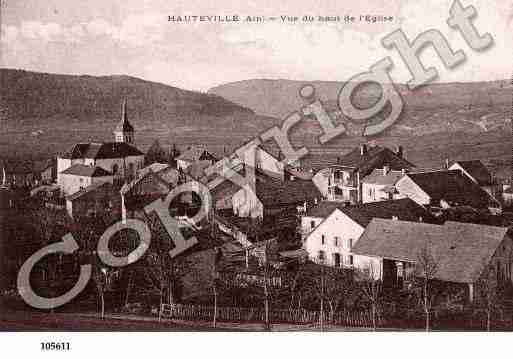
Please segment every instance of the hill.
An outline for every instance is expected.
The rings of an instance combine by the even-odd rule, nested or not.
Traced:
[[[404,111],[398,124],[392,129],[391,134],[400,135],[417,136],[441,132],[468,132],[472,133],[485,132],[496,129],[504,129],[507,124],[506,114],[512,99],[512,87],[508,81],[496,81],[492,82],[456,83],[438,83],[427,85],[411,92],[405,85],[400,84],[396,86],[404,101]],[[258,114],[282,118],[292,111],[299,109],[303,104],[301,99],[298,95],[298,89],[307,82],[285,80],[254,79],[226,84],[210,89],[209,93],[218,95],[242,106],[251,108]],[[336,103],[340,89],[345,85],[341,82],[314,81],[310,83],[315,87],[318,95],[332,111],[338,111]],[[380,96],[380,86],[366,86],[356,96],[357,103],[361,106],[368,106]]]
[[[263,127],[275,123],[275,119],[264,116],[255,115],[252,110],[224,99],[217,95],[189,91],[162,84],[127,76],[103,76],[99,77],[51,74],[8,69],[0,69],[0,122],[2,130],[0,134],[0,149],[22,151],[28,147],[32,150],[45,150],[44,146],[50,146],[52,151],[61,150],[69,144],[79,141],[96,140],[100,141],[110,139],[112,131],[120,116],[121,103],[126,97],[129,117],[137,132],[136,137],[138,144],[144,149],[156,138],[163,139],[163,143],[180,142],[192,132],[208,132],[214,127],[225,135],[226,131],[235,132],[252,133]],[[11,147],[21,143],[28,146]]]

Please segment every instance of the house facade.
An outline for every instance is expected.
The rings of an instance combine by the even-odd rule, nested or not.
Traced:
[[[403,288],[411,283],[414,278],[425,276],[426,265],[431,268],[428,279],[438,281],[445,284],[446,289],[458,290],[467,302],[479,301],[485,290],[496,290],[512,283],[513,243],[507,228],[484,225],[447,221],[442,225],[391,220],[375,218],[369,224],[353,249],[354,254],[375,258],[382,264],[379,270],[383,284],[389,287]]]
[[[336,163],[318,171],[315,175],[313,180],[320,189],[324,197],[330,201],[337,201],[346,202],[352,204],[363,203],[363,198],[362,181],[364,177],[370,174],[374,169],[387,167],[388,169],[399,171],[412,168],[415,166],[403,158],[403,150],[400,145],[395,152],[385,147],[362,144],[360,147],[353,150],[344,156],[338,158]]]
[[[58,180],[58,184],[61,189],[62,193],[66,196],[73,194],[89,186],[107,182],[113,184],[113,175],[100,167],[96,167],[80,164],[74,164],[61,172]]]
[[[372,218],[390,218],[413,221],[434,221],[434,219],[426,210],[409,199],[376,202],[352,206],[345,206],[336,202],[321,202],[317,207],[313,207],[310,212],[302,218],[302,228],[307,231],[304,235],[303,247],[311,260],[333,266],[355,268],[368,271],[371,267],[376,278],[380,276],[382,266],[378,259],[365,256],[353,255],[352,248],[357,242]]]

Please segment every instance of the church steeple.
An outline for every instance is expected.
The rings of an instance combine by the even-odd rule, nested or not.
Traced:
[[[130,144],[134,144],[134,129],[128,120],[128,116],[126,108],[127,101],[124,99],[122,104],[121,113],[121,119],[114,131],[115,142],[125,142]]]

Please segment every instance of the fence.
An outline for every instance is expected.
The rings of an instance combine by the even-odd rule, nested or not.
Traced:
[[[209,306],[174,304],[162,304],[159,316],[163,318],[190,320],[200,320],[211,321],[214,317],[214,308]],[[316,311],[309,311],[302,309],[271,309],[269,312],[269,321],[272,323],[282,323],[307,324],[320,323],[320,312]],[[260,308],[217,307],[216,321],[235,322],[265,322],[265,310]],[[372,312],[368,311],[362,311],[360,312],[338,312],[333,315],[324,311],[323,315],[323,321],[327,324],[354,327],[360,327],[373,328]],[[384,323],[379,314],[376,319],[377,326]]]

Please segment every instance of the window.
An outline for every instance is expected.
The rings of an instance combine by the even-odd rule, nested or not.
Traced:
[[[334,246],[338,247],[339,245],[339,237],[334,237]]]
[[[324,261],[325,257],[325,252],[321,250],[318,253],[318,257],[319,261]]]
[[[347,249],[350,250],[352,249],[353,239],[351,238],[350,237],[347,241]]]
[[[333,254],[333,258],[334,266],[336,267],[340,267],[341,265],[341,257],[339,253],[335,253]]]
[[[352,266],[353,266],[353,256],[351,255],[349,255],[349,265]]]
[[[113,164],[112,168],[112,172],[114,175],[117,174],[119,167],[117,164]]]
[[[324,234],[322,235],[321,236],[321,244],[324,245],[325,243],[325,238]]]
[[[311,221],[310,223],[311,227],[312,230],[315,226],[315,221]]]

